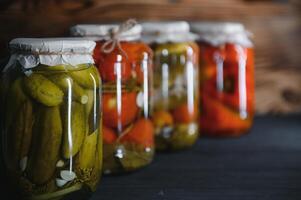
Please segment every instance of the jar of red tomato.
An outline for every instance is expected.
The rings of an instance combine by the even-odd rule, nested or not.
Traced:
[[[197,23],[192,25],[193,31],[199,35],[200,59],[200,83],[201,109],[200,126],[204,134],[211,136],[239,136],[247,132],[252,126],[254,111],[254,57],[253,44],[249,38],[249,34],[245,29],[243,25],[238,23]]]
[[[193,146],[199,136],[198,121],[198,97],[198,60],[199,50],[198,45],[193,41],[198,37],[190,32],[190,28],[188,23],[184,21],[176,21],[174,22],[151,22],[143,23],[143,40],[151,45],[154,52],[154,111],[152,118],[155,128],[155,141],[157,150],[179,150]]]
[[[94,53],[94,59],[100,73],[103,82],[102,103],[103,116],[104,160],[104,173],[115,173],[134,170],[146,166],[152,161],[154,153],[153,134],[154,129],[152,123],[149,118],[151,101],[150,96],[152,88],[152,72],[151,68],[152,56],[152,50],[144,43],[140,41],[142,27],[132,20],[130,20],[125,23],[120,25],[77,25],[71,29],[74,35],[92,38],[97,44]]]

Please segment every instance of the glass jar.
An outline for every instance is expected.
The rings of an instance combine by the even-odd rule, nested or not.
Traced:
[[[105,174],[126,172],[135,170],[143,167],[149,164],[152,160],[154,155],[153,132],[153,124],[149,118],[151,110],[151,101],[150,97],[152,89],[152,71],[151,67],[152,55],[151,49],[144,43],[140,41],[141,26],[134,23],[130,25],[127,30],[123,30],[122,26],[128,26],[129,21],[119,26],[117,25],[78,25],[72,28],[73,35],[79,35],[84,37],[97,36],[94,40],[97,44],[94,53],[95,62],[100,72],[103,83],[103,122],[104,146],[104,165],[103,169]],[[118,32],[116,40],[109,36],[113,32]]]
[[[242,24],[234,23],[200,23],[191,25],[193,29],[200,37],[199,43],[200,49],[200,76],[201,110],[200,127],[205,135],[214,136],[239,136],[247,132],[252,125],[254,112],[254,56],[253,45],[248,37],[248,33]]]
[[[102,136],[100,132],[100,115],[99,111],[100,99],[100,78],[97,70],[93,64],[92,52],[95,46],[93,41],[58,39],[37,39],[19,38],[11,41],[10,46],[12,53],[11,59],[3,71],[1,79],[2,85],[1,91],[3,116],[2,127],[4,159],[8,178],[11,183],[12,188],[20,194],[19,199],[87,199],[95,189],[100,177],[102,168]]]
[[[154,52],[154,111],[152,118],[155,128],[155,141],[157,150],[178,150],[190,147],[195,143],[199,135],[198,122],[198,73],[198,58],[199,50],[197,44],[193,41],[197,37],[189,31],[189,23],[180,21],[178,22],[149,22],[143,24],[143,28],[144,40],[151,45]]]

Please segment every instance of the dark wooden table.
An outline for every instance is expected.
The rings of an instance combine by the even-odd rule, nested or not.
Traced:
[[[196,200],[203,199],[222,200],[226,199],[233,200],[268,200],[293,200],[301,199],[301,115],[293,115],[295,116],[275,117],[257,117],[252,131],[247,135],[237,139],[217,139],[201,138],[195,147],[186,151],[169,154],[158,154],[155,159],[152,165],[144,169],[134,173],[118,176],[109,176],[103,177],[100,185],[97,191],[91,200]]]

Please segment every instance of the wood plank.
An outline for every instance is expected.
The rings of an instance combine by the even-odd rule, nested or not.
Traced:
[[[256,66],[257,96],[256,106],[259,113],[274,111],[273,107],[276,105],[279,112],[292,112],[298,110],[301,104],[296,103],[292,104],[290,99],[281,95],[291,88],[286,83],[294,85],[293,90],[294,96],[301,94],[301,90],[297,86],[301,80],[301,76],[297,76],[301,73],[301,42],[300,38],[301,32],[301,0],[291,0],[292,4],[286,3],[289,1],[265,0],[174,0],[60,0],[15,0],[5,7],[0,4],[1,11],[0,12],[0,27],[4,27],[0,34],[0,55],[7,55],[7,51],[6,46],[8,41],[16,37],[42,37],[67,36],[69,31],[69,27],[78,23],[104,23],[122,21],[128,18],[135,18],[139,20],[171,20],[208,21],[236,21],[244,23],[248,29],[254,33],[254,38],[256,54]],[[22,2],[28,2],[25,8]],[[260,84],[265,81],[269,84]],[[270,97],[269,101],[264,100],[268,97]],[[286,85],[282,89],[280,85]],[[35,5],[34,2],[41,2]],[[295,77],[290,80],[290,76]]]

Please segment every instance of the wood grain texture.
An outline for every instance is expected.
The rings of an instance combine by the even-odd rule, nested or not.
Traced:
[[[295,100],[292,102],[291,98],[297,99],[301,94],[301,85],[297,87],[301,80],[301,42],[300,38],[301,32],[301,1],[297,0],[284,1],[268,0],[147,0],[141,1],[139,0],[15,0],[0,4],[0,27],[2,27],[0,34],[0,55],[7,55],[6,45],[9,40],[16,37],[42,37],[67,36],[69,31],[69,27],[78,23],[105,23],[121,21],[131,17],[140,20],[177,20],[200,21],[236,21],[244,23],[248,29],[254,33],[254,40],[256,47],[256,105],[258,113],[275,112],[293,112],[301,110],[301,104]],[[282,95],[292,90],[290,84],[295,85],[290,99]]]

